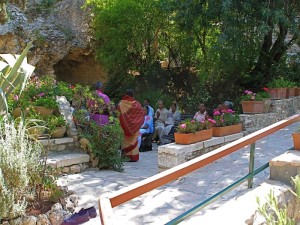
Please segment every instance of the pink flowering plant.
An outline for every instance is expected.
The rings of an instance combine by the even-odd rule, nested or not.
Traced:
[[[250,90],[245,90],[243,96],[241,98],[242,101],[261,101],[265,99],[270,98],[270,95],[268,93],[268,88],[266,87],[265,86],[262,90],[262,91],[256,93]]]
[[[52,76],[44,76],[40,78],[34,75],[28,82],[24,91],[23,91],[21,96],[17,96],[13,94],[12,95],[9,102],[10,110],[12,110],[15,108],[21,107],[22,109],[35,106],[41,106],[52,109],[56,109],[57,107],[56,96],[66,96],[68,100],[72,100],[74,91],[67,83],[61,81],[57,82]]]
[[[179,124],[176,131],[179,133],[195,133],[202,130],[206,130],[211,128],[215,123],[216,122],[212,119],[205,120],[200,122],[194,119],[187,119],[185,120]]]
[[[214,126],[217,127],[223,127],[228,126],[235,125],[240,123],[240,120],[239,115],[238,115],[234,113],[236,112],[231,109],[224,109],[220,112],[219,110],[214,110],[213,117],[213,118],[215,122]]]

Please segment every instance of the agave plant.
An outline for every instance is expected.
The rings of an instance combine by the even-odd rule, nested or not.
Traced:
[[[19,96],[25,87],[28,80],[33,72],[35,67],[27,63],[27,59],[26,56],[29,50],[32,45],[32,42],[30,42],[20,55],[4,54],[0,54],[0,114],[6,113],[8,112],[7,97],[14,91],[16,87],[21,86],[19,93],[17,93]]]

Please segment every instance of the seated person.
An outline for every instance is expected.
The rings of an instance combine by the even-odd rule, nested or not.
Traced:
[[[171,105],[170,110],[169,110],[172,114],[174,122],[179,122],[181,118],[180,112],[178,111],[178,107],[176,102],[173,102]]]
[[[158,108],[155,113],[154,118],[155,119],[156,119],[155,127],[154,132],[152,138],[153,142],[158,136],[158,132],[162,129],[159,127],[165,127],[165,124],[167,120],[169,111],[164,107],[164,102],[161,100],[159,100],[158,103]]]
[[[153,117],[154,115],[154,109],[148,104],[150,104],[150,100],[149,99],[145,99],[144,102],[144,106],[148,106],[149,108],[148,112],[149,110],[149,115]]]
[[[160,141],[158,141],[158,145],[161,144],[166,144],[170,142],[169,140],[165,139],[163,139],[164,134],[165,135],[168,135],[174,125],[174,120],[172,112],[169,112],[167,117],[167,121],[165,122],[165,126],[163,127],[159,127],[158,132],[159,137]]]
[[[202,103],[200,103],[199,106],[199,111],[194,115],[194,119],[195,119],[200,122],[201,121],[203,121],[209,118],[208,113],[207,113],[205,105]]]
[[[141,126],[138,138],[138,147],[140,148],[142,140],[141,139],[143,134],[148,133],[148,134],[153,132],[153,120],[152,116],[149,115],[149,108],[148,106],[144,106],[143,108],[145,113],[145,116],[143,125]]]
[[[215,113],[215,112],[219,112],[217,113],[222,114],[223,106],[223,104],[218,104],[217,108],[213,110],[212,116],[213,115],[214,117]]]
[[[231,109],[232,111],[234,104],[230,101],[225,101],[223,104],[223,109],[228,110],[226,109]]]

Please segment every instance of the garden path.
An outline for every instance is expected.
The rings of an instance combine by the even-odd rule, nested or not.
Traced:
[[[121,222],[117,224],[164,224],[175,217],[211,196],[233,182],[245,175],[248,171],[249,147],[246,147],[240,150],[190,174],[177,180],[143,195],[113,209],[116,220]],[[124,173],[106,170],[89,169],[82,173],[78,174],[64,176],[59,179],[59,183],[63,185],[67,185],[69,189],[74,191],[80,197],[78,209],[94,205],[98,210],[98,197],[102,194],[115,191],[156,174],[158,172],[157,163],[157,145],[152,152],[140,152],[140,161],[135,163],[125,163],[124,169]],[[271,159],[293,146],[291,133],[300,127],[300,123],[295,123],[263,139],[256,143],[255,168],[259,167]],[[213,210],[225,202],[248,191],[246,182],[222,197],[219,200],[203,210],[195,214],[192,218],[201,217],[207,210]],[[269,169],[267,169],[254,178],[254,187],[256,187],[267,179],[269,174]],[[100,224],[99,214],[96,218],[84,224]],[[188,219],[183,224],[191,224]]]

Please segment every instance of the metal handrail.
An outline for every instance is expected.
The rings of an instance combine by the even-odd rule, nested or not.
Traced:
[[[112,208],[124,203],[132,199],[150,191],[154,189],[164,185],[176,179],[194,171],[217,160],[234,152],[244,147],[255,143],[255,141],[259,140],[295,122],[300,121],[300,115],[298,114],[273,124],[267,127],[246,136],[221,147],[203,155],[177,166],[160,173],[136,183],[110,194],[105,194],[100,196],[99,201],[99,208],[100,218],[103,225],[113,225],[113,212]],[[253,178],[253,171],[249,173]]]

